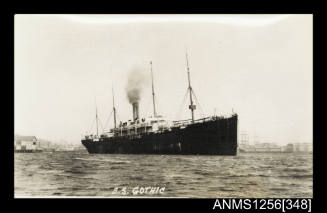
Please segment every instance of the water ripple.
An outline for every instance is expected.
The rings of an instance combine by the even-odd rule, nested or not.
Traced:
[[[151,155],[90,155],[84,152],[55,152],[53,153],[43,153],[31,154],[23,153],[15,154],[15,195],[30,196],[117,196],[112,194],[114,187],[126,187],[130,189],[136,186],[142,187],[155,186],[165,187],[165,194],[153,196],[203,197],[312,197],[312,155],[280,154],[241,154],[237,156],[207,156]]]

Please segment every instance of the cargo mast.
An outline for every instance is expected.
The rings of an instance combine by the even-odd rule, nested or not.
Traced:
[[[188,77],[188,85],[189,85],[188,87],[190,95],[190,102],[189,109],[191,110],[192,122],[193,124],[194,122],[194,110],[196,109],[196,105],[193,105],[192,94],[192,89],[190,79],[190,74],[188,60],[188,56],[186,52],[187,71]]]
[[[97,136],[98,138],[98,119],[97,106],[96,107],[96,124]]]
[[[153,78],[152,63],[152,61],[150,61],[151,76],[152,80],[152,89],[153,103],[153,114],[155,118],[157,115],[156,113],[155,100],[154,85]]]
[[[114,119],[114,128],[116,128],[116,112],[114,98],[114,90],[112,86],[112,91],[113,101],[113,105]]]

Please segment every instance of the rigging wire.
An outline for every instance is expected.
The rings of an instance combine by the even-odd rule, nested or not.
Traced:
[[[91,132],[92,132],[93,127],[96,120],[96,118],[94,118],[91,126],[88,130]],[[86,130],[86,132],[87,132],[87,131]]]
[[[179,121],[181,113],[182,108],[185,103],[186,98],[189,92],[189,89],[187,89],[183,99],[182,103],[178,109],[177,114],[176,116]]]
[[[116,114],[117,120],[121,122],[120,118],[116,109]]]
[[[193,89],[192,88],[193,95],[197,104],[198,105],[200,110],[200,114],[201,114],[203,118],[205,114],[204,113],[201,106],[199,101],[198,100],[196,95]]]
[[[102,129],[102,133],[105,133],[102,123],[100,119],[98,119],[101,127]]]
[[[157,101],[157,96],[154,96],[154,102],[157,104],[155,105],[156,111],[156,116],[160,115],[160,113],[158,113],[159,109],[158,111],[159,108],[158,107],[159,105]],[[152,110],[151,116],[153,116],[153,107]],[[154,106],[151,104],[150,104],[150,105]]]
[[[146,105],[146,109],[145,113],[146,111],[145,117],[148,117],[149,113],[149,108],[151,104],[150,105],[151,99],[149,99]]]
[[[113,110],[112,110],[105,123],[105,126],[104,126],[106,130],[108,124],[113,112]]]
[[[160,105],[157,100],[157,96],[155,96],[154,100],[155,98],[156,108],[156,114],[157,116],[161,114],[158,112],[160,112],[159,108],[160,110]]]

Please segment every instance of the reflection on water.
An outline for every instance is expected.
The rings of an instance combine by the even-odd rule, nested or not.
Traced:
[[[114,187],[126,187],[130,192],[135,187],[165,187],[164,194],[156,194],[151,196],[178,197],[278,197],[312,197],[312,154],[262,153],[241,153],[236,156],[152,155],[112,155],[95,154],[91,155],[85,152],[54,152],[52,153],[15,153],[15,171],[14,175],[15,197],[24,196],[99,196],[103,197],[118,196],[112,194]],[[137,196],[150,196],[142,194]]]

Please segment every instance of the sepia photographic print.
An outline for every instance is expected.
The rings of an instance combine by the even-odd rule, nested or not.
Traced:
[[[232,14],[163,14],[139,15],[117,14],[15,14],[14,22],[14,198],[227,198],[312,198],[313,194],[313,40],[313,14]]]

